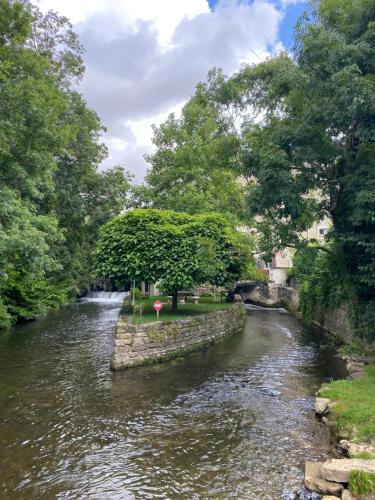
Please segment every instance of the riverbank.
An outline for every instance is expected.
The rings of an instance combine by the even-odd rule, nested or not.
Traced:
[[[349,459],[320,462],[305,462],[305,484],[307,488],[318,493],[334,495],[348,500],[358,498],[375,499],[375,357],[365,350],[361,355],[350,354],[352,339],[349,318],[345,306],[332,311],[317,310],[312,323],[324,336],[347,346],[343,351],[348,351],[341,356],[347,365],[349,379],[343,379],[324,384],[319,391],[319,397],[316,401],[315,408],[317,414],[329,428],[332,438],[341,457],[348,455]],[[298,291],[287,287],[274,287],[273,299],[281,303],[295,316],[300,318]],[[345,469],[344,475],[341,469]]]
[[[375,364],[367,366],[363,375],[355,380],[338,380],[324,385],[319,392],[321,396],[335,402],[330,411],[330,423],[334,431],[336,436],[349,439],[354,442],[366,442],[370,443],[375,440]]]
[[[319,391],[319,396],[315,402],[315,412],[329,428],[334,441],[334,445],[340,459],[328,460],[324,462],[306,462],[305,467],[305,484],[310,490],[325,494],[333,494],[346,500],[373,500],[375,496],[375,364],[370,363],[371,358],[346,358],[350,379],[333,381],[322,386]]]

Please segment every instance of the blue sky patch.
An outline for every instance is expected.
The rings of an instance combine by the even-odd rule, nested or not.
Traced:
[[[274,0],[269,3],[272,3],[280,10],[284,11],[284,17],[280,25],[279,30],[279,39],[283,44],[287,50],[292,50],[294,41],[293,37],[294,27],[298,19],[306,9],[307,5],[307,2],[301,2],[283,7],[280,0]],[[211,10],[214,10],[219,0],[208,0],[209,5]],[[249,3],[253,0],[243,0]]]

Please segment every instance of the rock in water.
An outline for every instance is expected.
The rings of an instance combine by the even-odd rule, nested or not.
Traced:
[[[351,459],[333,459],[323,464],[321,471],[323,478],[329,481],[333,481],[341,483],[348,483],[349,479],[350,472],[353,470],[358,470],[368,472],[375,473],[375,460]]]
[[[312,491],[324,494],[336,495],[340,495],[344,488],[343,485],[335,482],[328,481],[322,477],[321,473],[321,469],[323,464],[322,462],[316,462],[306,461],[305,464],[305,484],[306,488]]]
[[[325,415],[329,410],[329,406],[330,400],[326,398],[316,398],[314,407],[316,414],[321,415]]]

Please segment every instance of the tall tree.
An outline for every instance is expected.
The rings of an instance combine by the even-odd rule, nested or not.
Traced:
[[[235,135],[221,133],[226,123],[220,119],[220,106],[215,96],[223,80],[222,72],[213,70],[210,74],[206,83],[198,84],[194,95],[184,107],[180,119],[173,114],[159,127],[153,127],[154,133],[153,142],[156,147],[156,153],[145,156],[150,165],[146,178],[146,185],[134,189],[135,205],[175,210],[192,214],[211,211],[222,212],[237,216],[243,216],[244,204],[244,191],[238,179],[239,173],[232,170],[237,164],[238,140]]]
[[[197,284],[210,282],[217,285],[232,284],[242,276],[248,262],[249,242],[245,246],[237,233],[222,215],[212,214],[191,215],[168,211],[152,209],[137,209],[128,212],[112,220],[102,227],[96,253],[98,275],[123,285],[134,278],[149,282],[160,282],[161,287],[173,295],[173,311],[177,310],[177,291],[192,287]]]
[[[371,0],[322,0],[312,2],[310,9],[301,20],[296,29],[296,45],[293,59],[284,53],[256,66],[245,67],[230,80],[230,89],[237,88],[236,102],[243,109],[256,110],[261,118],[257,121],[245,122],[243,128],[243,159],[245,176],[254,180],[248,199],[251,212],[262,217],[263,249],[271,253],[285,246],[300,246],[302,232],[327,213],[333,222],[330,251],[343,260],[361,299],[367,303],[375,320],[375,178],[374,174],[375,142],[375,3]]]
[[[68,21],[51,12],[44,16],[27,1],[0,0],[0,326],[8,324],[17,317],[30,319],[64,300],[68,289],[75,290],[89,284],[91,271],[91,255],[99,225],[120,211],[124,204],[124,197],[128,187],[128,176],[119,170],[103,174],[97,172],[97,166],[106,154],[99,137],[102,127],[96,114],[88,109],[81,97],[72,88],[72,84],[83,74],[82,49]]]

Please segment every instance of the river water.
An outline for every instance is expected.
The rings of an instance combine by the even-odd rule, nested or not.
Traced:
[[[0,499],[7,499],[144,499],[227,499],[305,499],[320,498],[303,489],[303,463],[306,458],[313,459],[327,455],[327,444],[322,427],[315,419],[312,409],[313,395],[323,380],[343,375],[343,368],[330,347],[318,348],[293,317],[282,311],[249,310],[244,331],[204,350],[167,363],[114,373],[108,370],[114,331],[120,303],[89,300],[64,307],[41,320],[19,326],[0,335]]]

